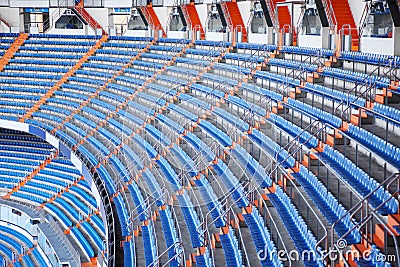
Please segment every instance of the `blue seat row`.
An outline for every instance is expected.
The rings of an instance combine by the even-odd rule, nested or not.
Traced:
[[[92,41],[76,41],[56,40],[48,40],[41,38],[39,39],[28,39],[24,41],[24,45],[33,44],[38,45],[42,45],[61,46],[92,46],[96,43]]]
[[[282,148],[271,139],[261,132],[255,129],[253,129],[251,133],[248,134],[249,138],[255,142],[257,144],[269,154],[275,158],[284,168],[292,168],[295,164],[295,159],[290,155],[289,155],[287,151]]]
[[[12,84],[29,85],[41,87],[52,87],[54,84],[54,82],[38,81],[30,80],[26,80],[8,79],[0,79],[0,83],[5,84]],[[15,94],[14,97],[16,96]]]
[[[9,60],[9,63],[14,63],[26,65],[38,65],[43,66],[48,65],[65,66],[70,67],[76,64],[72,61],[54,61],[48,60],[30,59],[17,59],[13,58]]]
[[[210,62],[205,60],[199,60],[187,57],[179,57],[177,58],[176,58],[175,62],[178,63],[191,65],[195,65],[203,67],[209,66],[210,64]]]
[[[307,104],[295,100],[290,98],[289,100],[288,98],[288,104],[293,107],[301,111],[311,115],[322,121],[335,127],[336,128],[340,128],[342,125],[342,120],[338,117],[332,114],[311,106]]]
[[[312,232],[308,228],[306,224],[285,192],[278,185],[276,188],[276,192],[272,194],[268,194],[268,197],[277,211],[283,223],[295,245],[297,249],[300,254],[304,251],[310,252],[312,251],[315,253],[310,253],[311,257],[303,259],[304,264],[307,266],[324,266],[320,256],[321,252],[319,246],[317,249],[317,241]]]
[[[13,57],[17,57],[28,58],[32,60],[36,60],[39,58],[47,58],[56,59],[63,60],[61,59],[72,60],[79,60],[81,57],[81,55],[73,54],[65,54],[45,53],[38,53],[20,52],[16,52]]]
[[[127,41],[144,42],[150,42],[155,39],[151,37],[147,37],[129,36],[110,36],[107,38],[111,41]]]
[[[281,101],[283,100],[283,96],[282,95],[277,93],[270,90],[268,90],[253,84],[245,83],[243,82],[240,87],[243,90],[247,92],[264,96],[271,99],[275,101]]]
[[[233,87],[238,85],[238,81],[237,80],[229,79],[231,78],[222,77],[219,75],[208,73],[203,73],[202,76],[203,79],[209,80],[214,82],[228,85]],[[243,70],[245,70],[244,68]]]
[[[95,40],[100,38],[100,36],[92,35],[74,35],[56,34],[29,34],[29,39],[34,38],[43,39],[47,38],[48,39],[86,39],[91,40],[95,39]]]
[[[124,71],[125,73],[137,75],[145,77],[150,77],[154,75],[154,72],[150,71],[140,70],[142,69],[130,68],[126,68]]]
[[[225,259],[227,267],[228,266],[235,266],[239,267],[243,266],[242,261],[242,256],[241,251],[239,248],[238,241],[232,230],[230,226],[229,225],[228,232],[227,233],[219,235],[221,244],[224,250]]]
[[[95,62],[86,62],[82,64],[83,69],[84,68],[88,68],[93,69],[91,68],[101,69],[109,71],[117,71],[121,69],[121,67],[117,65],[105,64],[103,64]]]
[[[155,240],[154,239],[155,234],[154,232],[153,225],[152,221],[149,221],[147,225],[143,225],[141,226],[144,249],[144,256],[146,264],[146,266],[152,266],[157,258],[157,244]]]
[[[309,148],[316,148],[318,145],[318,139],[314,136],[312,135],[308,132],[303,130],[299,127],[277,115],[276,115],[272,113],[271,112],[269,120],[277,126],[282,129],[293,137],[294,137],[298,138],[301,143],[305,145]]]
[[[400,169],[400,148],[395,146],[370,132],[366,130],[356,126],[350,124],[347,131],[344,132],[347,134],[358,142],[362,144],[375,153],[381,157],[395,167],[395,168]]]
[[[398,66],[400,63],[400,57],[381,54],[376,54],[360,52],[346,51],[342,51],[340,55],[341,60],[342,59],[365,63],[376,65],[388,65],[391,61],[393,66],[394,65]]]
[[[21,46],[19,49],[19,51],[36,51],[40,52],[45,51],[57,52],[70,53],[85,53],[89,50],[86,48],[82,48],[64,47],[55,47],[37,46]]]
[[[197,92],[201,92],[201,93],[206,95],[207,96],[214,96],[219,98],[223,98],[224,97],[224,93],[215,89],[212,89],[208,87],[201,84],[194,83],[189,86],[191,89],[196,91]]]
[[[95,255],[94,251],[90,244],[89,243],[77,227],[73,227],[69,229],[71,230],[71,232],[77,239],[82,246],[89,258],[93,258]]]
[[[104,251],[104,243],[100,236],[99,235],[93,228],[90,224],[89,222],[85,221],[81,223],[82,228],[83,228],[94,241],[97,246],[98,250],[102,251],[103,249]]]
[[[287,53],[304,55],[309,56],[321,56],[327,58],[334,55],[335,52],[333,50],[327,49],[315,48],[309,47],[289,46],[283,46],[283,49],[282,47],[281,52]]]
[[[251,73],[251,70],[248,68],[247,68],[240,66],[233,65],[222,63],[214,63],[213,68],[216,69],[223,70],[231,72],[235,74],[235,73],[239,73],[247,75]],[[226,55],[225,58],[228,58],[228,55]]]
[[[222,160],[218,159],[216,163],[212,165],[212,167],[215,172],[219,177],[235,201],[238,207],[242,208],[247,206],[249,204],[249,200],[245,197],[245,193],[243,188],[241,184],[239,182],[234,176],[232,172],[228,167]]]
[[[361,235],[357,229],[352,229],[355,227],[355,223],[354,219],[351,219],[349,214],[346,214],[347,211],[317,178],[313,173],[303,166],[301,166],[299,172],[290,173],[304,189],[311,199],[328,221],[332,225],[336,222],[335,229],[341,239],[345,239],[350,244],[358,244],[361,240]]]
[[[16,240],[15,239],[3,234],[2,235],[0,231],[0,240],[1,240],[6,243],[10,245],[13,249],[15,251],[19,254],[23,254],[23,250],[21,244]]]
[[[256,208],[251,206],[251,213],[242,213],[243,217],[248,227],[249,227],[250,233],[257,251],[258,252],[263,251],[261,256],[265,256],[265,260],[259,259],[262,266],[272,266],[283,267],[282,263],[279,259],[277,254],[277,250],[269,232],[268,228],[264,224],[264,220]],[[264,250],[267,249],[267,251]]]
[[[73,81],[79,83],[85,83],[90,85],[99,86],[103,85],[104,83],[104,81],[91,78],[87,78],[72,76],[73,77],[69,77],[69,81]]]
[[[145,81],[138,79],[127,76],[117,76],[115,80],[120,82],[124,82],[131,85],[135,85],[142,86],[145,82]]]
[[[259,162],[252,157],[246,150],[239,145],[237,144],[231,151],[234,156],[242,167],[244,169],[245,169],[258,184],[262,188],[266,188],[271,186],[272,185],[272,181],[267,175],[263,166],[259,164]]]
[[[164,235],[166,243],[167,248],[172,248],[168,250],[168,252],[169,259],[175,259],[171,261],[170,266],[174,266],[175,267],[179,266],[179,262],[177,260],[176,255],[180,252],[177,248],[178,244],[178,238],[177,233],[172,216],[172,214],[168,206],[165,207],[165,208],[158,210],[160,217]]]
[[[189,48],[187,49],[186,49],[185,53],[188,54],[203,56],[217,57],[221,55],[221,52],[215,50],[211,50],[195,49]]]
[[[164,61],[168,61],[172,60],[173,56],[164,54],[157,54],[145,52],[141,54],[141,57],[144,58],[158,60]]]
[[[118,91],[120,93],[133,94],[135,93],[135,90],[129,87],[118,84],[113,83],[109,83],[107,86],[107,88],[112,90],[113,91]]]
[[[332,99],[332,100],[337,102],[344,103],[347,105],[349,104],[357,108],[358,107],[364,107],[367,101],[363,98],[354,96],[354,95],[337,90],[316,84],[307,83],[304,88],[302,88],[303,91],[310,92],[314,94],[323,96]]]
[[[11,77],[29,78],[40,79],[50,79],[57,80],[61,79],[62,76],[60,75],[42,74],[38,73],[29,73],[15,72],[11,72],[7,71],[9,72],[2,72],[1,71],[0,76]]]
[[[56,67],[58,68],[50,67],[40,67],[30,66],[12,65],[8,65],[3,69],[6,70],[13,70],[26,71],[49,72],[66,73],[68,70],[68,68]]]
[[[139,50],[144,49],[147,45],[148,44],[142,43],[124,43],[110,42],[106,42],[101,46],[105,47],[120,48],[138,49],[136,50]]]
[[[351,161],[344,156],[343,154],[329,146],[325,146],[323,153],[318,153],[318,156],[324,160],[328,164],[362,196],[364,197],[372,193],[368,200],[372,207],[376,208],[383,204],[381,208],[377,211],[382,214],[389,214],[396,213],[398,209],[398,204],[384,188],[366,173],[358,167]],[[382,203],[388,200],[387,204]]]
[[[260,63],[264,62],[264,57],[262,56],[258,56],[246,54],[234,53],[226,53],[224,56],[225,59],[228,59],[242,61],[251,62]]]
[[[232,45],[232,43],[230,42],[219,41],[201,40],[196,40],[195,43],[195,45],[205,46],[220,47],[228,47]]]
[[[138,53],[137,51],[123,50],[104,49],[98,49],[97,51],[96,49],[96,54],[99,55],[115,55],[133,57],[137,55]]]
[[[166,70],[168,71],[172,71],[173,72],[187,75],[196,76],[197,76],[199,72],[198,70],[194,70],[186,68],[184,68],[176,66],[167,66]]]
[[[222,146],[227,147],[232,146],[233,144],[233,142],[230,136],[229,136],[225,133],[209,122],[205,120],[201,120],[199,124],[198,125],[211,136],[219,142]]]
[[[178,201],[188,228],[190,238],[193,248],[198,248],[203,246],[204,244],[202,239],[201,241],[201,235],[199,231],[200,229],[200,224],[201,224],[199,220],[196,212],[190,199],[186,192],[185,190],[182,194],[175,195]]]
[[[215,226],[219,228],[224,226],[226,225],[226,221],[223,215],[224,210],[222,206],[214,192],[212,187],[204,175],[200,174],[200,178],[194,179],[194,182],[202,197],[214,221]]]
[[[124,257],[124,266],[135,266],[135,257],[133,240],[128,240],[130,241],[126,241],[123,243]]]
[[[154,69],[160,69],[164,67],[164,64],[153,62],[139,60],[135,60],[133,63],[134,66],[145,67],[143,68]]]
[[[373,108],[374,111],[381,115],[383,115],[391,119],[392,120],[389,120],[390,123],[396,125],[394,126],[400,127],[400,110],[396,108],[386,105],[378,103],[374,103]]]
[[[266,44],[245,43],[237,43],[236,46],[237,49],[257,50],[264,51],[269,51],[271,52],[276,50],[277,48],[277,46],[276,45]]]
[[[170,43],[174,44],[175,43],[184,44],[188,44],[192,42],[193,41],[189,39],[173,38],[159,38],[158,41],[158,43]]]
[[[152,45],[151,47],[150,45],[150,50],[166,52],[172,52],[174,53],[179,52],[183,49],[181,47],[173,46],[166,46],[156,45]]]
[[[88,70],[82,70],[80,69],[75,72],[77,74],[89,76],[94,77],[106,78],[107,79],[111,78],[113,75],[112,73],[97,71],[99,70],[94,71]]]
[[[80,93],[85,92],[89,93],[93,93],[96,92],[96,88],[92,87],[98,85],[96,84],[89,86],[84,86],[80,84],[78,85],[76,84],[66,83],[62,85],[61,88],[71,90],[73,90]],[[78,82],[80,80],[72,80],[70,81],[74,81]]]
[[[120,58],[104,56],[99,56],[95,55],[97,56],[91,56],[89,57],[89,61],[94,61],[107,62],[118,63],[125,64],[129,63],[130,59],[128,58]]]

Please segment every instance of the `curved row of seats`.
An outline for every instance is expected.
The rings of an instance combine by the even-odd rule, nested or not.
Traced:
[[[267,113],[260,107],[230,94],[229,87],[239,88],[246,94],[270,95],[276,101],[283,101],[282,96],[245,83],[239,84],[237,80],[206,73],[199,75],[199,71],[187,71],[174,67],[168,67],[163,74],[129,71],[107,87],[107,93],[100,93],[82,109],[83,113],[72,115],[77,121],[65,123],[66,119],[83,103],[86,97],[96,96],[98,87],[105,83],[108,75],[97,75],[102,71],[92,64],[85,66],[86,70],[77,72],[68,84],[89,87],[84,94],[76,88],[66,87],[64,93],[57,92],[28,122],[44,127],[67,142],[92,163],[96,167],[102,158],[110,155],[112,151],[131,135],[137,144],[133,145],[134,151],[144,151],[159,167],[161,172],[173,186],[174,192],[180,188],[175,169],[171,167],[170,158],[161,156],[156,146],[171,146],[170,134],[165,135],[162,127],[166,126],[181,135],[181,138],[212,160],[216,159],[201,140],[205,135],[232,153],[233,158],[264,187],[270,187],[272,182],[264,180],[265,174],[257,161],[246,152],[246,148],[234,143],[229,133],[200,116],[207,107],[203,102],[191,100],[203,96],[214,108],[215,100],[241,111],[246,110],[260,117],[266,117]],[[111,175],[113,169],[118,173],[122,173],[122,179],[125,183],[131,180],[124,161],[112,155],[109,159],[110,165],[97,167],[98,172],[102,175],[111,194],[118,194],[114,197],[118,213],[125,223],[121,223],[123,233],[128,218],[127,201],[120,196]],[[293,220],[297,222],[302,233],[302,240],[292,237],[294,242],[300,249],[304,249],[316,242],[293,206],[286,195],[279,188],[272,201],[275,207],[289,214]],[[272,157],[277,159],[286,168],[294,168],[294,159],[261,132],[254,129],[250,135],[252,142],[259,142]],[[221,158],[212,166],[215,172],[228,188],[233,190],[232,197],[237,200],[239,207],[248,207],[242,189],[236,186],[235,173],[231,173]],[[293,110],[300,111],[322,120],[337,128],[342,127],[342,121],[323,111],[289,99],[285,105]],[[175,46],[152,45],[146,53],[142,53],[141,61],[151,64],[162,64],[172,60],[173,56],[160,55],[159,52],[176,53],[181,50]],[[221,240],[227,261],[234,265],[239,263],[230,259],[240,258],[240,250],[236,249],[235,237],[229,229]],[[229,113],[233,110],[225,107],[212,109],[212,114],[223,117],[228,122],[244,132],[249,128],[244,121]],[[175,61],[179,64],[194,64],[193,70],[207,66],[200,58],[205,55],[211,56],[196,47],[195,51],[185,50],[194,58],[179,58]],[[89,60],[105,65],[113,62],[124,63],[123,56],[131,56],[135,54],[109,52],[108,56],[96,57]],[[203,85],[195,83],[189,84],[189,94],[172,90],[164,90],[165,86],[188,84],[188,80],[195,77],[202,78]],[[141,188],[128,187],[138,211],[144,211]],[[226,72],[240,72],[247,76],[251,70],[233,68],[231,65],[215,64],[211,68]],[[300,129],[291,130],[291,124],[273,117],[269,119],[293,137]],[[282,82],[282,77],[258,70],[256,77],[278,83]],[[117,107],[127,99],[132,92],[137,98],[129,102],[129,112],[117,111]],[[185,219],[193,225],[199,225],[198,216],[189,208]],[[177,154],[181,162],[191,164],[187,156],[173,145],[170,150]],[[125,122],[138,127],[143,138],[125,128]],[[132,242],[124,242],[124,249],[128,258],[132,256]],[[182,125],[195,126],[201,131],[193,134],[191,129],[180,130],[178,122]],[[378,205],[387,195],[382,189],[372,205]],[[144,239],[148,244],[153,244],[151,229],[146,229]],[[302,170],[298,179],[308,180],[309,185],[314,180]],[[383,213],[389,213],[396,210],[396,202],[391,202]],[[162,126],[151,126],[145,122],[150,118],[155,118]],[[294,79],[285,78],[284,82],[296,87],[301,83]],[[181,103],[189,103],[184,107],[167,102],[175,98]],[[148,261],[154,260],[156,255],[152,249],[146,255]],[[231,60],[249,60],[247,56],[239,57],[229,54]],[[359,237],[355,231],[349,239],[356,243]],[[342,215],[343,210],[332,205],[332,211]],[[144,83],[147,77],[156,77],[152,84]],[[155,187],[155,180],[147,179],[146,184]],[[202,41],[196,43],[198,47],[211,45]],[[317,141],[311,138],[309,147],[315,147]],[[128,87],[139,88],[143,92],[129,91]],[[333,221],[336,215],[326,213],[325,216]],[[342,229],[350,227],[352,222],[345,221]],[[186,172],[194,174],[199,172],[191,167]],[[361,143],[367,143],[363,138],[354,136]],[[66,126],[62,129],[54,129],[60,123]],[[106,60],[116,55],[122,58],[113,60]],[[101,127],[96,126],[105,121],[110,123]],[[209,209],[213,210],[218,204],[210,204]],[[85,125],[85,120],[93,121],[93,125],[89,124]],[[128,153],[128,146],[124,146],[124,155]],[[212,196],[205,201],[215,203]],[[152,65],[155,71],[163,66]],[[109,118],[107,114],[119,114],[115,117]],[[162,108],[166,111],[167,117],[162,116]],[[310,197],[319,202],[320,196]],[[222,54],[217,52],[211,57],[218,57]],[[304,133],[303,141],[310,138]],[[242,49],[259,49],[243,46]],[[283,219],[286,226],[292,223]],[[376,182],[370,179],[372,185],[377,186]],[[178,79],[180,73],[185,79]],[[119,128],[124,134],[117,134]],[[189,231],[194,234],[192,240],[196,238],[195,232]],[[114,47],[124,47],[120,43]],[[185,123],[181,123],[177,118],[181,118]],[[290,233],[296,232],[288,227]],[[92,137],[93,129],[97,133]],[[108,51],[101,50],[102,55]],[[125,231],[124,236],[131,234]],[[133,65],[139,69],[141,65]],[[213,84],[221,85],[213,88]],[[78,142],[84,138],[83,144]],[[220,215],[214,214],[215,219]],[[370,189],[371,185],[364,185]],[[265,47],[261,49],[273,49]]]
[[[382,199],[381,202],[382,204]]]
[[[43,251],[39,252],[42,248],[33,245],[33,237],[28,237],[22,233],[14,227],[9,227],[5,225],[0,225],[0,253],[6,256],[8,263],[12,263],[16,266],[35,266],[35,262],[37,266],[46,266],[49,261],[46,257]]]
[[[105,233],[103,222],[95,213],[98,208],[98,203],[91,194],[90,188],[70,162],[65,159],[57,158],[46,164],[45,167],[41,167],[40,171],[28,179],[26,177],[36,169],[39,169],[39,165],[49,161],[50,155],[53,150],[51,146],[37,138],[26,136],[26,140],[14,140],[13,137],[22,137],[18,133],[12,132],[8,134],[3,132],[0,137],[2,142],[8,145],[3,147],[0,152],[1,170],[7,170],[9,179],[2,179],[1,186],[6,188],[11,194],[10,199],[35,203],[35,205],[40,205],[62,223],[66,229],[70,228],[78,243],[84,242],[84,250],[87,254],[88,258],[94,258],[98,251],[103,251],[103,241]],[[92,246],[81,233],[82,229],[91,240]],[[25,158],[19,159],[20,155],[30,155],[29,159]],[[73,225],[81,224],[83,228],[79,229]],[[23,151],[16,150],[16,148],[24,148]],[[87,218],[91,223],[84,222]]]

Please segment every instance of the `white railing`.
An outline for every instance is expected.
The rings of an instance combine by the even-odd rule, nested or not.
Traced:
[[[330,29],[337,31],[335,30],[337,26],[337,21],[334,10],[332,5],[331,0],[324,0],[322,1],[328,20]]]

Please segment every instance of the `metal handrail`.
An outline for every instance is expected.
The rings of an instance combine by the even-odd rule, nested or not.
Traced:
[[[314,137],[318,138],[319,140],[318,135],[326,130],[326,124],[319,120],[314,120],[313,122],[306,127],[296,136],[277,152],[273,162],[268,166],[267,166],[265,170],[267,173],[268,168],[274,164],[275,164],[275,166],[270,172],[269,170],[268,176],[272,176],[272,175],[279,167],[281,165],[287,161],[290,157],[292,157],[297,154],[297,152],[301,151],[303,147],[306,144]],[[281,161],[279,162],[278,158],[281,152],[283,152],[284,151],[288,151],[288,155]],[[311,133],[310,134],[310,135],[304,142],[300,142],[302,135],[307,132]],[[299,144],[297,148],[296,148],[294,152],[290,153],[290,149],[295,145],[296,145]],[[312,131],[317,128],[317,131],[313,134]]]
[[[361,39],[364,29],[366,25],[366,20],[367,20],[370,8],[371,2],[366,1],[363,11],[363,12],[360,18],[358,30],[359,30],[359,39]]]
[[[277,8],[275,2],[271,0],[267,0],[265,1],[269,12],[269,14],[273,23],[275,28],[279,28],[279,22],[277,14]]]
[[[231,18],[229,14],[228,8],[226,2],[227,1],[221,1],[220,4],[222,8],[223,12],[225,18],[228,18],[229,22],[229,26],[233,26],[233,23]]]
[[[342,100],[340,104],[335,108],[335,110],[334,114],[338,114],[339,110],[340,112],[340,107],[342,113],[340,114],[344,119],[348,120],[351,118],[346,118],[345,119],[344,114],[350,110],[360,98],[365,96],[369,96],[370,100],[373,100],[377,90],[376,84],[376,80],[371,78],[375,75],[373,75],[376,71],[380,69],[380,66],[376,66],[366,77],[365,76],[361,82],[356,84],[351,90],[347,92],[347,101],[345,102]],[[361,85],[361,88],[365,86],[367,88],[362,93],[359,89],[359,95],[357,95],[357,90]],[[350,97],[353,92],[355,96],[356,96],[354,100],[350,101]],[[390,66],[391,62],[386,66]],[[346,107],[343,106],[346,105]]]
[[[288,179],[289,182],[292,186],[298,193],[300,197],[305,203],[308,208],[314,216],[318,223],[321,227],[323,230],[324,234],[316,243],[315,248],[314,248],[317,253],[321,253],[318,249],[324,240],[325,240],[325,245],[327,248],[328,242],[328,231],[326,227],[324,225],[321,219],[316,213],[314,209],[304,195],[298,188],[299,186],[295,184],[295,182],[290,179]],[[278,167],[282,173],[286,174],[286,170],[280,165],[278,163]]]
[[[153,267],[159,266],[161,257],[163,256],[172,249],[176,250],[177,247],[182,247],[182,244],[179,242],[175,242],[160,254],[158,255],[156,259],[155,259],[148,265],[146,266]],[[161,266],[163,267],[170,265],[168,264],[170,263],[184,253],[183,250],[179,250],[181,251],[173,257],[169,259],[166,263]],[[181,266],[185,266],[183,265],[178,265]]]
[[[351,208],[334,223],[331,228],[331,232],[334,232],[335,226],[342,221],[345,217],[350,216],[352,219],[356,214],[359,211],[364,207],[364,203],[366,203],[368,208],[368,199],[383,186],[386,185],[387,191],[389,191],[389,187],[397,181],[398,188],[396,193],[393,194],[387,199],[383,202],[377,207],[371,210],[358,224],[354,224],[352,228],[349,230],[340,238],[343,239],[348,235],[355,229],[360,229],[364,226],[370,221],[375,218],[385,229],[388,232],[393,236],[397,235],[385,224],[387,223],[383,221],[377,211],[384,205],[394,198],[399,204],[399,199],[393,197],[400,194],[400,173],[396,173],[384,181],[377,187],[361,200]],[[395,246],[396,254],[397,259],[400,259],[400,246],[396,243],[398,243],[396,238],[393,238]],[[335,248],[335,244],[333,239],[331,242],[331,248]],[[368,243],[370,243],[366,237],[362,236]],[[340,257],[343,259],[347,262],[346,257]],[[342,250],[336,250],[339,252]],[[400,264],[397,262],[397,266]]]
[[[329,25],[332,30],[335,30],[338,24],[337,21],[335,13],[332,5],[331,0],[323,0],[322,3],[323,1],[324,8],[329,21]]]

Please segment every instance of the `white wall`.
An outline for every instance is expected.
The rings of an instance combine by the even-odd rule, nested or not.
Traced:
[[[89,26],[87,26],[82,29],[55,29],[53,24],[53,27],[46,33],[51,34],[55,34],[74,35],[93,35],[95,34],[91,27]],[[86,28],[88,29],[85,29]]]
[[[1,17],[5,19],[12,27],[18,27],[20,23],[19,12],[19,8],[13,8],[1,7],[0,9],[0,13]]]
[[[41,7],[49,7],[49,1],[47,0],[35,0],[31,1],[21,0],[10,0],[10,7],[36,7],[34,8]]]
[[[124,7],[131,7],[132,5],[132,0],[104,0],[104,6],[107,7],[111,8]]]
[[[247,31],[248,22],[250,17],[250,10],[252,6],[252,2],[250,1],[240,1],[242,2],[237,2],[239,10],[241,14],[244,25]]]
[[[86,11],[102,26],[105,30],[108,26],[108,9],[104,8],[86,8]]]
[[[201,5],[195,5],[199,18],[203,27],[203,28],[205,32],[207,27],[206,23],[208,14],[208,6],[207,4],[203,4]]]
[[[169,8],[163,7],[153,7],[154,10],[164,30],[166,29],[166,26],[169,14],[168,9]]]
[[[362,0],[348,0],[350,8],[353,14],[354,20],[357,27],[361,26],[360,25],[360,20],[365,6],[365,2]]]
[[[298,21],[299,20],[301,13],[301,5],[294,5],[293,12],[295,14],[291,14],[291,15],[293,18],[293,25],[297,31]],[[290,4],[288,7],[289,11],[290,14],[292,12],[292,8]]]
[[[173,7],[174,6],[175,0],[164,0],[163,2],[164,6],[169,7]]]

